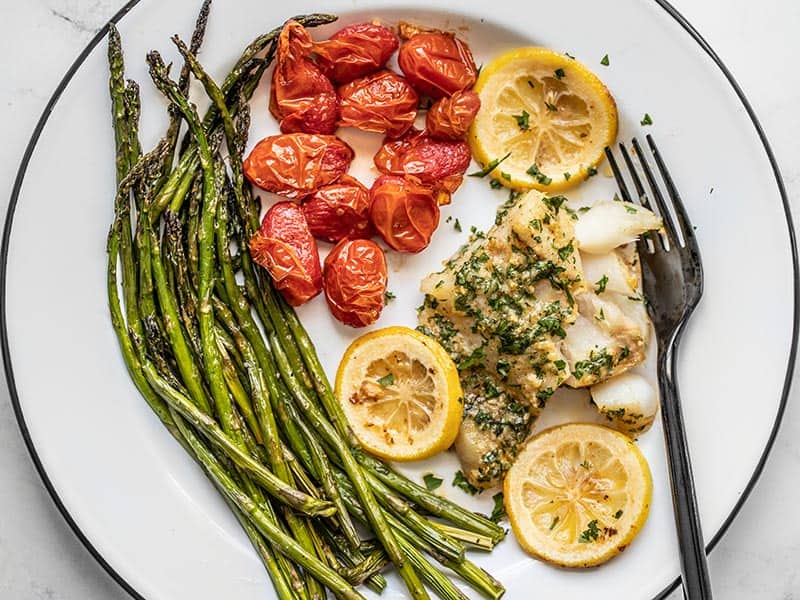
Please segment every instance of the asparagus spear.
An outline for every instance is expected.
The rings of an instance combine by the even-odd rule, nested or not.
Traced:
[[[346,600],[363,600],[363,596],[355,590],[337,573],[305,550],[292,538],[283,533],[263,512],[259,507],[233,480],[212,454],[180,417],[176,422],[181,433],[187,441],[209,475],[218,485],[223,492],[243,513],[247,514],[255,526],[270,542],[275,550],[282,553],[300,565],[328,587],[340,598]]]

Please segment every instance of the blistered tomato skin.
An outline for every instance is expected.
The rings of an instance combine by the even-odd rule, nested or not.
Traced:
[[[480,99],[477,93],[471,90],[457,91],[448,98],[442,98],[436,101],[428,111],[426,118],[426,130],[432,138],[445,140],[458,140],[464,138],[480,108]]]
[[[468,145],[464,140],[452,141],[435,140],[425,133],[417,130],[411,130],[404,136],[396,140],[386,140],[374,157],[375,166],[384,174],[413,176],[422,183],[445,191],[448,196],[444,202],[440,197],[440,205],[449,202],[449,196],[460,186],[465,172],[468,168],[471,160],[471,153]]]
[[[331,242],[337,242],[343,239],[370,238],[374,233],[369,218],[370,197],[368,189],[355,179],[344,174],[337,182],[320,188],[301,207],[311,232],[315,238]]]
[[[336,319],[345,324],[354,327],[364,327],[377,321],[384,306],[387,283],[387,267],[384,254],[380,247],[370,240],[341,240],[326,257],[324,269],[324,286],[326,299],[331,312]]]
[[[414,35],[400,46],[398,57],[398,64],[408,80],[418,91],[434,98],[450,96],[456,92],[470,88],[476,83],[477,71],[472,54],[468,46],[452,34],[441,32],[422,32]]]
[[[387,175],[377,178],[370,191],[371,200],[370,213],[372,224],[387,244],[396,251],[410,253],[420,252],[429,245],[431,238],[439,223],[440,212],[434,189],[404,176]]]
[[[323,285],[322,272],[317,244],[312,236],[301,210],[296,203],[283,201],[273,205],[266,213],[259,231],[254,234],[249,243],[249,249],[254,261],[268,271],[276,287],[291,306],[299,306],[320,293]]]
[[[358,23],[346,27],[333,34],[328,40],[314,43],[313,48],[320,70],[336,84],[344,84],[382,68],[399,46],[399,40],[394,32],[384,26],[368,23]]]
[[[273,73],[270,94],[270,111],[280,124],[281,131],[285,133],[300,132],[322,134],[331,134],[335,131],[338,112],[338,99],[333,84],[320,70],[310,58],[313,46],[310,35],[303,26],[294,21],[289,21],[284,27],[279,37],[275,68]]]
[[[312,194],[321,187],[334,182],[346,172],[354,156],[354,152],[351,147],[335,136],[294,133],[270,136],[260,141],[251,152],[244,162],[243,169],[245,175],[250,182],[264,190],[278,194],[291,199],[301,199]]]
[[[367,131],[382,133],[390,137],[398,137],[410,129],[415,120],[419,99],[418,94],[404,78],[388,70],[384,70],[377,73],[360,78],[340,87],[338,91],[340,99],[340,116],[339,125],[345,127],[354,127]]]

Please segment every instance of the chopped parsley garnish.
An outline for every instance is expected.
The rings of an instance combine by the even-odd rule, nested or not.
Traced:
[[[653,123],[653,121],[651,117],[648,113],[645,113],[644,116],[640,122],[640,125],[645,126],[654,124]]]
[[[605,291],[607,284],[609,280],[607,275],[604,274],[602,278],[595,283],[595,293],[599,295]]]
[[[574,56],[567,52],[564,52],[565,55],[571,59],[573,59],[574,61],[575,57]]]
[[[503,172],[501,170],[500,175],[501,177],[506,180],[509,181],[511,180],[511,176],[509,173]]]
[[[500,358],[497,361],[496,368],[497,372],[501,377],[506,378],[510,371],[510,363],[506,359]]]
[[[635,214],[637,213],[637,209],[636,208],[632,206],[626,205],[625,208],[626,212],[630,214]]]
[[[555,528],[559,521],[559,516],[555,516],[553,519],[549,528],[551,531]]]
[[[533,89],[535,88],[534,84],[531,80],[527,80],[527,83],[530,88]]]
[[[563,204],[567,201],[566,197],[559,195],[558,196],[546,197],[542,198],[542,201],[551,209],[554,214],[558,214],[559,210]]]
[[[439,288],[440,287],[444,284],[444,280],[439,280],[435,286],[435,288]]]
[[[453,227],[457,232],[462,232],[462,227],[458,218],[456,218],[454,222]]]
[[[522,195],[522,192],[515,190],[511,189],[510,191],[509,189],[509,202],[513,203],[514,202]]]
[[[521,130],[529,130],[529,119],[530,115],[527,111],[523,110],[521,114],[517,115],[512,115],[516,121],[518,126]]]
[[[626,347],[623,347],[618,358],[618,361],[622,361],[630,355],[630,350],[628,346],[624,346]]]
[[[493,496],[494,506],[492,512],[490,516],[490,520],[496,523],[506,516],[504,501],[503,492],[498,492]]]
[[[587,529],[582,532],[578,539],[578,543],[590,543],[598,540],[600,534],[600,530],[597,526],[597,520],[591,520],[587,525]]]
[[[485,355],[484,346],[479,346],[464,360],[457,365],[457,370],[462,371],[474,366],[478,365]]]
[[[597,175],[598,171],[596,167],[595,166],[591,166],[587,168],[587,176],[590,177]]]
[[[503,185],[499,180],[492,178],[490,181],[490,187],[493,189],[500,189],[504,186]]]
[[[475,495],[479,490],[479,489],[472,485],[465,477],[461,470],[460,470],[455,473],[455,475],[451,486],[457,487],[461,489],[465,492],[471,495]]]
[[[428,491],[432,491],[437,489],[442,485],[443,479],[436,477],[433,473],[428,473],[423,476],[423,480],[426,487]]]
[[[394,384],[395,382],[393,373],[389,373],[382,377],[377,380],[380,385],[385,388]]]
[[[610,62],[608,54],[605,54],[603,58],[601,59],[600,64],[604,66],[609,66]]]
[[[588,460],[584,460],[580,465],[582,467],[587,470],[591,468],[591,466]]]
[[[558,110],[555,104],[553,104],[547,101],[544,101],[544,103],[548,110],[549,110],[554,112]]]
[[[565,180],[567,181],[571,178],[571,174],[569,172],[565,172],[563,175]]]
[[[556,78],[560,80],[561,79],[565,77],[565,73],[563,68],[559,68],[554,71]]]
[[[623,510],[621,509],[617,511],[613,516],[615,519],[619,519],[623,514]]]
[[[473,177],[478,177],[482,178],[489,174],[511,155],[509,151],[506,155],[499,159],[496,158],[492,160],[482,169],[478,171],[468,174],[468,176]]]
[[[591,351],[588,359],[576,362],[573,373],[576,379],[581,380],[586,373],[599,376],[604,369],[610,370],[613,365],[613,357],[608,352],[606,348],[597,352],[593,350]]]
[[[542,173],[536,164],[532,164],[526,171],[527,174],[533,178],[538,182],[543,185],[548,185],[552,182],[551,178]]]
[[[388,290],[387,290],[384,295],[385,304],[396,298],[396,295],[392,292]]]
[[[564,261],[573,253],[574,249],[572,239],[568,244],[558,249],[558,254],[561,260]]]
[[[600,321],[605,320],[604,310],[601,306],[600,312],[595,316],[596,320]]]

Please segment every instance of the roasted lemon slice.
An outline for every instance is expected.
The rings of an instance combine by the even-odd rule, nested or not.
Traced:
[[[481,101],[481,107],[473,123],[469,137],[474,157],[486,168],[500,162],[490,175],[502,184],[517,189],[537,189],[550,192],[563,190],[596,173],[605,147],[611,145],[616,138],[618,122],[616,106],[611,94],[597,76],[576,60],[546,48],[528,47],[516,49],[501,55],[483,68],[475,86]]]
[[[362,446],[373,454],[390,460],[407,461],[426,458],[445,450],[454,442],[460,425],[462,412],[462,392],[456,367],[442,347],[434,340],[412,329],[396,326],[374,331],[358,338],[347,349],[337,372],[335,390],[351,427]]]
[[[652,493],[652,480],[645,458],[630,438],[608,428],[591,424],[567,424],[543,431],[529,441],[506,476],[504,487],[504,501],[515,536],[526,551],[548,562],[564,567],[587,567],[603,563],[626,548],[641,529],[648,516]]]

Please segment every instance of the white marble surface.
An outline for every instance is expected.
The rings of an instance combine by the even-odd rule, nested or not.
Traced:
[[[0,599],[122,599],[128,598],[82,546],[61,517],[41,483],[20,437],[5,385],[1,383],[0,400]],[[732,70],[756,109],[777,156],[796,215],[800,213],[800,79],[796,73],[800,58],[800,3],[791,0],[674,0],[674,4],[702,33]],[[123,4],[122,0],[1,0],[0,5],[0,120],[3,143],[0,147],[0,207],[3,216],[20,158],[31,132],[55,85],[91,36]],[[781,431],[760,482],[734,524],[712,554],[710,564],[717,599],[800,600],[800,526],[796,509],[800,501],[800,384],[797,380]]]

